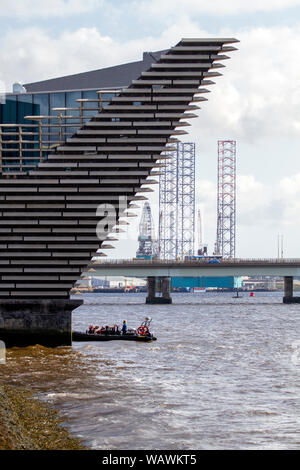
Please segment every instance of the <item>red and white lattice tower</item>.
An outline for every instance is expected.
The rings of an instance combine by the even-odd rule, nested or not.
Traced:
[[[217,237],[215,249],[215,254],[219,254],[226,258],[235,258],[236,242],[236,141],[232,140],[220,140],[218,143],[218,181],[217,204]]]

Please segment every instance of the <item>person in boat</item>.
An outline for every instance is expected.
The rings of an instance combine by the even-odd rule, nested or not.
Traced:
[[[89,334],[95,334],[98,328],[99,328],[98,326],[90,325],[88,331]]]
[[[145,319],[141,324],[139,328],[137,329],[137,333],[142,336],[151,336],[150,329],[150,324],[152,319],[149,317],[145,317]]]
[[[146,326],[142,324],[137,330],[137,333],[141,336],[151,336],[148,326]]]
[[[122,333],[124,336],[127,332],[127,327],[126,320],[124,320],[123,323],[122,329]]]
[[[102,328],[98,327],[98,328],[95,332],[95,334],[100,335],[103,333],[103,326]]]

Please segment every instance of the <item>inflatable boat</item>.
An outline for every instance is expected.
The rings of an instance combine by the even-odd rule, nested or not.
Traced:
[[[137,329],[127,329],[126,321],[124,320],[122,329],[121,330],[117,324],[111,327],[108,326],[100,328],[97,326],[90,325],[86,332],[74,331],[72,333],[72,341],[109,341],[113,340],[130,341],[146,342],[155,341],[156,339],[150,331],[151,318],[147,317],[145,319]]]
[[[86,341],[86,342],[93,341],[108,341],[112,340],[131,341],[148,342],[157,340],[152,334],[148,335],[130,334],[96,334],[84,332],[74,331],[72,333],[72,340],[76,342],[81,341],[79,342]]]

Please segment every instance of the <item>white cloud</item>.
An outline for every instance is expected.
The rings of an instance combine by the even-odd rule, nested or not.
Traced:
[[[299,235],[300,229],[299,224],[300,202],[300,173],[280,179],[276,184],[267,184],[257,180],[253,175],[240,175],[237,180],[237,228],[238,256],[269,257],[276,257],[278,248],[278,235],[284,236],[284,257],[299,257]]]
[[[240,225],[253,225],[254,220],[262,226],[293,224],[297,224],[298,220],[294,219],[290,214],[300,210],[300,173],[290,177],[284,177],[275,184],[268,184],[258,180],[253,174],[246,175],[244,174],[237,175],[237,205],[238,221]],[[210,228],[215,227],[216,221],[217,189],[216,184],[208,180],[199,180],[196,185],[197,205],[204,208],[209,215],[206,222]]]
[[[271,225],[282,225],[285,219],[285,209],[287,202],[287,198],[282,198],[282,193],[280,193],[276,187],[257,181],[253,175],[238,175],[237,180],[237,197],[238,223],[241,225],[250,226],[254,224],[259,224],[260,227],[264,226],[267,227]]]
[[[284,177],[279,183],[278,188],[278,192],[281,196],[286,201],[285,220],[284,219],[285,225],[291,226],[295,226],[299,223],[300,205],[300,173],[298,173],[289,177]]]
[[[0,17],[18,17],[31,19],[36,17],[63,16],[84,13],[92,10],[103,5],[103,0],[35,0],[0,0]]]
[[[2,65],[2,73],[6,83],[12,83],[16,81],[27,82],[32,82],[85,71],[120,63],[122,59],[122,53],[119,49],[119,45],[110,38],[102,35],[96,28],[81,28],[72,32],[66,31],[54,39],[44,30],[40,28],[26,28],[15,32],[9,31],[2,39],[2,47],[0,51],[0,58]],[[131,54],[127,52],[128,57]]]
[[[103,34],[95,27],[83,27],[73,31],[66,30],[54,38],[48,31],[38,27],[31,27],[8,31],[1,39],[0,60],[2,67],[2,79],[8,84],[18,81],[25,83],[102,68],[132,61],[141,60],[144,51],[152,51],[165,49],[174,45],[179,41],[183,30],[189,30],[191,34],[207,35],[207,32],[201,31],[196,27],[191,27],[189,21],[183,20],[179,24],[174,25],[157,37],[147,37],[122,42]]]
[[[231,54],[232,59],[225,62],[224,77],[216,78],[217,86],[210,87],[209,102],[202,105],[203,109],[193,124],[193,132],[197,135],[201,135],[204,142],[217,131],[219,139],[231,137],[252,143],[274,138],[298,138],[300,134],[300,117],[298,112],[300,104],[300,62],[296,60],[300,38],[300,26],[293,27],[257,28],[236,34],[241,41],[238,45],[239,51]],[[3,35],[0,56],[2,71],[0,78],[8,84],[18,80],[25,83],[104,67],[140,59],[143,51],[164,49],[176,44],[182,35],[204,37],[209,35],[184,17],[157,37],[149,37],[121,42],[103,34],[96,28],[83,28],[73,31],[66,31],[54,38],[45,30],[38,28],[28,28],[9,32]],[[232,31],[226,31],[226,36],[232,36]],[[221,30],[220,35],[225,35]]]
[[[138,9],[145,14],[160,15],[188,15],[203,14],[224,15],[228,14],[233,15],[237,15],[243,13],[249,13],[266,11],[269,12],[299,6],[300,2],[299,0],[252,0],[250,3],[242,0],[215,0],[210,2],[206,0],[187,0],[183,2],[182,0],[144,0],[140,2],[136,2]]]
[[[125,7],[127,11],[133,11],[142,16],[165,17],[165,21],[169,16],[186,17],[192,17],[197,14],[209,14],[218,16],[223,15],[238,15],[243,13],[268,12],[299,6],[300,0],[254,0],[251,2],[247,2],[240,0],[214,0],[212,3],[205,0],[188,0],[184,1],[180,0],[145,0],[141,1],[129,0]],[[0,17],[11,17],[25,19],[31,19],[39,17],[55,17],[69,16],[98,10],[100,13],[100,8],[116,12],[122,10],[122,5],[113,5],[111,1],[107,0],[8,0],[0,0]]]
[[[203,110],[199,114],[199,119],[193,121],[193,131],[196,140],[201,134],[204,147],[216,131],[219,139],[230,137],[256,144],[266,139],[283,138],[299,138],[300,128],[299,108],[300,104],[300,63],[297,59],[300,39],[300,25],[289,27],[249,28],[238,33],[228,30],[219,31],[218,36],[235,36],[242,41],[238,45],[239,51],[231,54],[232,59],[225,62],[224,77],[216,78],[217,86],[210,87],[209,102],[202,105]],[[181,16],[177,14],[176,21],[159,35],[153,37],[149,36],[121,42],[109,36],[105,36],[95,27],[65,31],[54,38],[48,31],[34,27],[9,31],[2,35],[0,54],[1,68],[0,79],[8,85],[15,81],[30,82],[104,67],[140,59],[143,51],[165,49],[175,44],[184,36],[206,37],[210,35],[189,18],[188,14],[194,1],[182,2],[187,13]],[[67,5],[61,0],[38,2],[44,13],[52,5],[54,11],[61,12]],[[263,1],[249,3],[254,7],[279,7],[283,2]],[[26,0],[21,2],[13,0],[7,3],[12,9],[15,4],[27,11]],[[91,7],[93,1],[85,3],[76,0],[68,0],[74,2],[75,11],[86,5]],[[160,2],[161,9],[169,1]],[[225,5],[233,5],[236,3],[232,0]],[[157,2],[153,0],[150,4],[154,7]],[[30,10],[40,11],[38,6]],[[248,2],[239,2],[244,6]]]
[[[275,184],[268,184],[259,180],[252,174],[242,174],[237,176],[237,256],[276,256],[277,233],[285,234],[285,239],[289,241],[288,249],[291,256],[298,252],[300,200],[300,172],[292,176],[282,178]],[[217,218],[216,214],[217,194],[216,184],[208,180],[201,179],[196,182],[196,207],[201,209],[202,222],[204,235],[204,243],[208,244],[209,252],[213,251],[216,235]]]
[[[300,138],[300,117],[299,113],[300,99],[300,64],[297,60],[297,49],[300,38],[300,26],[288,27],[256,28],[236,34],[241,41],[238,45],[239,51],[231,54],[232,59],[225,62],[224,77],[216,79],[217,85],[210,88],[212,92],[208,97],[209,103],[202,105],[203,109],[194,127],[194,132],[202,135],[204,140],[217,129],[219,138],[233,138],[254,144],[259,144],[263,141],[277,138]]]
[[[252,143],[274,138],[298,138],[300,134],[300,117],[298,112],[300,104],[300,63],[297,59],[300,36],[300,26],[288,27],[256,28],[236,34],[241,41],[238,45],[239,51],[231,54],[232,59],[225,62],[224,77],[216,78],[217,86],[210,87],[209,102],[202,105],[203,110],[199,114],[199,118],[193,122],[193,131],[197,136],[202,135],[203,142],[208,142],[210,136],[217,132],[219,137],[240,139]],[[165,30],[161,35],[154,38],[149,37],[121,42],[103,34],[96,28],[81,28],[74,31],[64,31],[58,37],[53,37],[45,30],[38,28],[27,28],[9,32],[3,35],[0,56],[2,71],[0,78],[8,84],[18,80],[25,83],[104,67],[140,59],[143,51],[165,49],[177,43],[183,35],[203,37],[210,35],[186,18],[181,18],[178,22]],[[232,31],[220,31],[220,36],[233,36]]]

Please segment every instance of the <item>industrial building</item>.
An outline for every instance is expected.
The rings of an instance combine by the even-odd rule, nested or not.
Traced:
[[[200,276],[198,277],[173,277],[171,280],[171,284],[172,288],[177,289],[181,288],[192,289],[196,288],[209,289],[234,289],[242,287],[242,278],[240,277],[227,276],[219,277],[212,277]]]
[[[225,258],[235,258],[236,250],[236,141],[232,140],[218,140],[218,157],[217,210],[217,232],[215,248],[215,254],[221,255]]]
[[[159,179],[159,254],[161,259],[183,259],[185,255],[193,255],[195,247],[195,159],[195,143],[191,142],[178,142],[173,144],[174,150],[169,152],[169,158],[166,162],[165,167],[161,169],[161,173]]]

